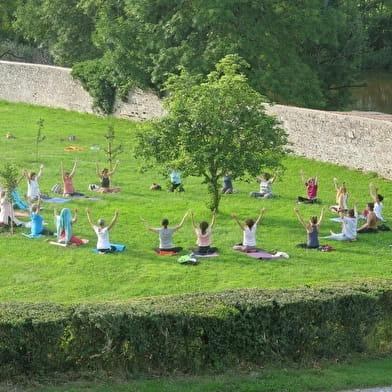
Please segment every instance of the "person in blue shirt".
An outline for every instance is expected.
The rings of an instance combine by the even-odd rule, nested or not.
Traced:
[[[37,203],[32,204],[30,209],[31,227],[31,231],[30,235],[34,237],[37,236],[37,237],[41,235],[54,235],[53,231],[44,228],[43,223],[43,218],[40,214],[41,204],[40,206],[41,200],[42,199],[38,199]]]
[[[169,189],[167,190],[170,192],[174,192],[177,188],[179,192],[184,192],[184,189],[181,182],[181,172],[178,170],[174,168],[173,168],[170,174],[170,179],[171,185]]]

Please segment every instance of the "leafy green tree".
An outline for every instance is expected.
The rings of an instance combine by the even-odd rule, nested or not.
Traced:
[[[95,13],[86,14],[78,5],[78,0],[26,0],[17,8],[14,26],[17,31],[23,34],[24,38],[34,41],[47,48],[53,57],[56,65],[67,66],[71,66],[76,62],[91,59],[97,57],[100,53],[92,43],[92,35],[95,28]]]
[[[11,192],[17,187],[18,181],[18,170],[16,166],[11,163],[6,162],[0,170],[0,176],[2,180],[2,185],[6,192],[6,199],[10,202],[12,207],[12,199]],[[14,232],[13,219],[10,219],[10,231],[12,235]]]
[[[237,177],[258,174],[263,167],[273,168],[279,165],[280,161],[287,151],[287,135],[279,126],[276,118],[266,114],[263,105],[265,98],[249,86],[246,76],[239,71],[248,64],[237,55],[228,55],[216,64],[216,70],[208,74],[206,78],[191,75],[183,69],[179,76],[171,76],[165,85],[170,95],[164,101],[168,112],[167,116],[150,123],[147,129],[139,133],[136,154],[151,163],[177,167],[186,175],[202,176],[207,185],[210,198],[208,206],[211,210],[218,209],[220,199],[221,177],[227,168]]]

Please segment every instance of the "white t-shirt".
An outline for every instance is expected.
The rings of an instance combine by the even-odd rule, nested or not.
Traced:
[[[94,230],[97,236],[97,249],[110,249],[109,231],[107,227],[101,228],[97,226],[93,226]]]
[[[381,202],[374,204],[374,212],[376,215],[377,219],[384,222],[386,220],[382,217],[383,203]]]
[[[173,248],[172,237],[174,230],[173,228],[160,228],[158,229],[157,229],[159,236],[160,243],[159,246],[160,249],[169,249]]]
[[[245,246],[252,247],[256,247],[256,235],[257,225],[253,225],[251,229],[247,226],[244,228],[243,235],[243,245]]]
[[[356,238],[357,234],[357,217],[350,217],[344,216],[343,219],[343,225],[342,234],[344,234],[347,238],[352,239]]]
[[[35,199],[40,197],[40,191],[39,187],[38,180],[31,180],[31,178],[28,182],[28,184],[27,197],[31,199]]]

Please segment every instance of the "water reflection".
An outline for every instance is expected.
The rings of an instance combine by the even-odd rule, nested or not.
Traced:
[[[392,114],[392,72],[376,72],[368,72],[361,75],[363,79],[366,83],[366,87],[353,88],[352,91],[355,101],[355,102],[350,109],[352,110],[373,111]]]

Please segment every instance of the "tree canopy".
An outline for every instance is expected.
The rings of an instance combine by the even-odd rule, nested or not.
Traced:
[[[355,85],[358,71],[363,67],[390,67],[392,63],[391,39],[391,0],[305,0],[298,1],[276,0],[70,0],[6,0],[6,13],[0,6],[0,16],[4,21],[5,31],[11,35],[16,33],[38,46],[47,48],[58,65],[75,67],[75,74],[94,95],[106,95],[109,86],[124,93],[132,87],[152,87],[160,92],[165,83],[168,73],[174,73],[182,66],[192,75],[206,75],[218,61],[228,54],[237,53],[251,65],[246,71],[249,84],[257,91],[279,103],[324,109],[343,109],[350,101],[349,87]],[[110,96],[97,102],[110,100]],[[106,102],[107,110],[112,106]]]
[[[212,209],[218,209],[220,197],[221,179],[227,168],[235,177],[256,176],[265,167],[276,168],[287,151],[287,134],[280,128],[276,118],[265,113],[263,103],[266,99],[249,85],[246,77],[241,71],[246,64],[238,55],[228,55],[218,62],[215,70],[205,77],[191,75],[184,69],[177,75],[170,76],[164,87],[170,92],[164,102],[168,111],[168,115],[149,124],[138,135],[137,155],[147,162],[179,169],[186,175],[202,176],[207,185],[210,198],[207,205]]]

